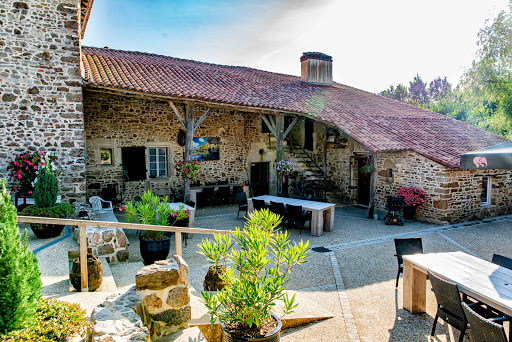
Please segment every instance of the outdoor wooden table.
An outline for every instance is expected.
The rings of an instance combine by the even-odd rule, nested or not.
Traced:
[[[425,312],[426,298],[426,276],[428,271],[442,278],[457,284],[460,291],[503,312],[507,315],[512,315],[512,270],[505,268],[484,260],[462,252],[449,252],[445,253],[438,253],[407,255],[403,256],[404,263],[403,290],[403,307],[412,313],[420,313]]]
[[[254,197],[248,199],[248,213],[252,212],[253,208],[252,199],[264,200],[267,205],[270,205],[270,201],[293,205],[302,206],[303,210],[310,211],[312,212],[311,227],[311,236],[321,236],[324,230],[327,231],[331,231],[334,226],[334,222],[335,204],[329,203],[281,197],[266,195],[262,196]]]
[[[240,183],[231,183],[229,184],[218,184],[210,185],[192,186],[190,190],[190,201],[192,201],[197,204],[197,193],[202,192],[204,188],[216,188],[213,190],[218,190],[219,187],[240,187]],[[247,193],[249,188],[248,186],[244,186],[244,187],[243,191]]]

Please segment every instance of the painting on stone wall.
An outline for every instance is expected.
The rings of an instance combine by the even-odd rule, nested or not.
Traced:
[[[219,137],[193,137],[193,144],[191,154],[191,158],[199,161],[218,160],[220,159],[219,146]]]
[[[103,165],[112,165],[112,149],[110,148],[102,148],[100,151],[100,164]]]

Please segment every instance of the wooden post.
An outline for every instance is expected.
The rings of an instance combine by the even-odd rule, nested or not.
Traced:
[[[373,154],[371,158],[374,169],[372,173],[371,172],[370,193],[369,203],[368,214],[368,219],[373,219],[374,211],[375,207],[374,203],[375,199],[376,188],[377,176],[377,169],[376,154]]]
[[[181,256],[182,254],[182,233],[177,231],[175,233],[175,254]]]
[[[81,285],[81,292],[88,292],[88,280],[87,257],[87,247],[86,226],[79,226],[80,254],[80,263]]]
[[[186,122],[186,142],[185,146],[184,159],[183,157],[184,162],[190,161],[191,157],[191,152],[193,143],[194,127],[195,108],[191,105],[187,105],[186,108],[185,118]],[[185,178],[184,181],[184,201],[189,203],[190,199],[190,183],[189,179]]]
[[[283,158],[284,153],[283,149],[284,133],[284,114],[276,114],[276,131],[277,135],[276,137],[277,141],[276,156],[276,163],[280,162]],[[278,171],[277,176],[277,193],[282,193],[282,173]]]
[[[324,154],[323,163],[324,179],[323,194],[323,198],[326,198],[326,189],[327,169],[327,156],[328,136],[328,128],[326,124],[325,128],[326,128],[325,132],[324,141]]]
[[[403,268],[403,307],[411,313],[422,313],[426,311],[426,274],[413,267],[413,265],[408,261],[404,259]]]

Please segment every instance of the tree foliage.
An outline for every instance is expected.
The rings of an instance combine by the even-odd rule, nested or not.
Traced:
[[[391,86],[379,94],[393,99],[428,109],[471,124],[477,127],[508,138],[512,138],[512,9],[510,8],[506,11],[500,12],[494,20],[487,21],[485,27],[481,29],[478,35],[476,56],[470,67],[466,71],[457,86],[454,90],[446,78],[439,77],[431,81],[428,88],[418,74],[410,83],[407,96],[398,95],[398,88],[403,86]]]
[[[40,274],[36,257],[28,248],[26,231],[22,242],[19,231],[17,220],[17,212],[10,195],[5,186],[5,179],[0,179],[0,186],[0,334],[6,334],[12,331],[24,328],[33,318],[40,296],[41,287]]]

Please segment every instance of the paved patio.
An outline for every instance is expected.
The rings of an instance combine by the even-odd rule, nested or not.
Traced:
[[[394,285],[397,267],[393,239],[397,237],[422,236],[424,252],[463,251],[490,261],[493,252],[512,256],[512,218],[507,216],[481,221],[445,226],[410,221],[403,226],[385,226],[382,220],[377,221],[365,219],[366,210],[352,207],[340,207],[336,209],[334,230],[319,237],[312,237],[307,230],[300,237],[297,230],[291,232],[291,240],[309,239],[311,247],[325,247],[331,251],[321,253],[312,251],[306,264],[295,269],[288,285],[289,289],[298,290],[336,316],[331,319],[284,331],[281,339],[286,342],[299,341],[428,341],[435,311],[436,301],[431,291],[427,291],[427,313],[413,315],[402,308],[402,279],[397,290]],[[29,231],[29,242],[32,249],[37,250],[43,282],[43,295],[78,302],[89,312],[112,292],[72,293],[68,292],[67,269],[67,250],[79,248],[72,238],[64,236],[53,239],[39,240]],[[237,226],[242,227],[245,220],[236,218],[237,206],[226,206],[218,208],[198,209],[196,213],[196,228],[232,229]],[[118,291],[133,285],[135,273],[141,266],[137,235],[135,231],[126,231],[131,244],[129,263],[110,266]],[[183,249],[183,256],[190,267],[190,286],[196,290],[202,290],[202,283],[208,267],[195,245],[207,236],[195,235]],[[434,341],[456,341],[460,333],[440,323]],[[473,341],[469,333],[464,341]],[[122,221],[122,214],[117,217]]]

